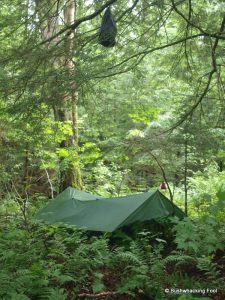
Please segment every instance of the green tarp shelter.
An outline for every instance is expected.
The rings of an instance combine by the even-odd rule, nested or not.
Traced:
[[[36,214],[35,218],[46,222],[49,224],[59,223],[62,225],[74,225],[79,228],[93,231],[112,232],[119,228],[138,221],[140,222],[174,215],[180,218],[184,218],[185,214],[161,193],[159,191],[142,193],[129,196],[110,198],[103,198],[86,193],[69,187]]]

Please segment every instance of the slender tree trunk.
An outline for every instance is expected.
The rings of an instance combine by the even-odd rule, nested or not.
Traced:
[[[28,182],[29,172],[28,170],[29,166],[29,155],[28,144],[26,144],[26,148],[24,152],[24,170],[23,174],[24,172],[23,177],[23,187],[26,192],[27,189]]]
[[[65,57],[64,64],[65,72],[70,80],[69,89],[65,94],[62,100],[63,101],[62,106],[58,113],[59,121],[64,122],[70,122],[72,127],[73,135],[66,140],[61,143],[60,148],[68,148],[75,152],[78,145],[78,126],[77,105],[77,101],[76,82],[73,80],[75,72],[75,69],[73,61],[75,34],[74,32],[67,32],[65,40]],[[66,168],[61,169],[60,176],[60,191],[64,190],[66,187],[71,186],[82,188],[82,183],[80,171],[78,163],[70,162]],[[69,25],[75,22],[75,18],[76,8],[74,0],[70,0],[66,2],[64,10],[64,19],[65,25]],[[61,165],[63,165],[63,161],[61,161]]]
[[[188,213],[188,193],[187,178],[188,156],[188,141],[186,136],[185,140],[184,149],[184,184],[185,200],[185,212],[187,216]]]
[[[173,193],[170,186],[168,181],[167,178],[165,171],[163,167],[155,155],[151,152],[149,152],[152,157],[153,157],[160,169],[162,173],[163,178],[168,188],[169,193],[171,202],[173,202]]]

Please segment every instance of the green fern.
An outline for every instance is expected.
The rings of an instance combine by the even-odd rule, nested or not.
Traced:
[[[138,266],[142,264],[142,260],[134,254],[135,253],[129,252],[128,251],[123,253],[121,252],[122,253],[117,253],[116,257],[114,258],[119,262],[121,262],[129,264],[131,263],[135,265],[139,265]]]
[[[30,298],[23,294],[14,293],[10,293],[9,296],[10,298],[8,299],[13,300],[30,300]]]
[[[182,252],[178,252],[174,251],[173,253],[165,258],[164,261],[166,265],[172,263],[176,265],[176,266],[184,264],[188,264],[195,265],[197,264],[197,259],[189,255],[183,254]]]
[[[68,295],[69,294],[65,292],[64,289],[56,288],[52,288],[50,289],[46,289],[41,291],[40,299],[47,300],[66,300]]]
[[[199,270],[203,271],[207,279],[211,281],[215,281],[219,279],[220,279],[221,272],[220,271],[217,264],[212,262],[211,259],[211,257],[207,256],[207,257],[206,256],[198,258],[198,262],[197,266]]]
[[[3,270],[1,271],[0,272],[0,287],[1,285],[0,291],[0,295],[1,297],[5,296],[8,292],[9,291],[9,287],[11,284],[11,277],[9,273],[7,271]]]

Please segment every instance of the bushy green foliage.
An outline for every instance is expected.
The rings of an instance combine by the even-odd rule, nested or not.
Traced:
[[[221,272],[225,265],[218,265],[215,254],[223,248],[218,247],[219,239],[213,246],[214,242],[204,235],[211,225],[213,229],[216,224],[208,222],[198,224],[186,219],[182,221],[176,221],[175,229],[176,235],[177,250],[173,245],[173,251],[166,254],[167,247],[171,247],[170,242],[163,241],[147,234],[138,234],[134,240],[130,239],[126,247],[108,241],[107,235],[97,236],[88,236],[85,232],[70,228],[29,223],[27,228],[14,220],[0,227],[0,281],[1,285],[0,298],[5,300],[18,299],[60,299],[79,299],[79,294],[86,293],[96,294],[106,291],[114,291],[123,298],[123,294],[134,298],[141,292],[155,299],[168,299],[164,291],[164,287],[204,288],[206,283],[210,284],[223,290],[222,285],[223,277]],[[170,299],[178,299],[180,295],[177,295]]]
[[[207,255],[211,254],[217,250],[224,250],[225,244],[224,236],[222,234],[224,231],[224,226],[220,226],[216,220],[213,216],[208,216],[193,222],[190,218],[186,218],[182,221],[177,222],[176,226],[173,228],[176,232],[176,237],[175,242],[177,243],[178,249],[184,250],[188,253],[197,254],[195,255],[203,254]]]
[[[207,167],[201,172],[200,171],[196,172],[193,176],[189,178],[189,189],[190,187],[189,194],[190,199],[189,208],[190,214],[196,215],[196,211],[198,214],[207,213],[210,206],[217,203],[219,199],[225,201],[225,198],[223,194],[225,190],[225,172],[220,172],[215,164],[212,164]]]
[[[109,283],[105,278],[109,273],[109,280],[114,277],[115,283],[113,287],[119,293],[125,293],[134,295],[138,288],[144,288],[148,281],[148,267],[143,252],[134,243],[129,251],[126,251],[122,248],[118,248],[113,251],[110,250],[107,240],[103,237],[97,238],[98,237],[87,238],[84,233],[73,229],[60,228],[56,226],[47,226],[35,224],[30,225],[28,229],[19,228],[20,224],[10,225],[6,228],[2,228],[0,232],[0,263],[1,265],[0,276],[1,287],[0,292],[0,299],[12,300],[14,296],[18,299],[67,299],[68,295],[73,298],[82,291],[87,291],[95,293],[103,291]]]

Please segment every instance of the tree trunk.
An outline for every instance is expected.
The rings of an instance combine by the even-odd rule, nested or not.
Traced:
[[[60,68],[67,77],[69,82],[66,87],[65,91],[57,93],[53,92],[53,98],[57,100],[53,107],[55,121],[64,123],[71,124],[73,135],[71,136],[66,136],[64,140],[60,143],[59,147],[72,153],[76,151],[78,146],[77,103],[76,82],[70,78],[74,78],[74,74],[75,70],[73,61],[74,49],[74,44],[75,32],[66,32],[64,39],[64,48],[63,57],[54,59],[52,65],[56,70]],[[59,9],[59,3],[50,1],[40,0],[36,0],[36,4],[39,17],[41,23],[40,27],[42,35],[42,39],[45,40],[50,38],[60,30],[59,25],[59,18],[60,14]],[[69,186],[82,188],[82,181],[79,166],[79,162],[75,162],[66,157],[60,157],[59,191],[62,191]],[[74,0],[67,0],[67,1],[64,7],[64,25],[71,25],[75,20],[76,9]],[[57,47],[59,40],[58,36],[48,43],[48,48]],[[51,90],[56,89],[53,86]],[[50,11],[47,7],[51,7]],[[53,84],[57,85],[57,81]]]
[[[73,135],[69,137],[64,141],[60,144],[60,148],[66,148],[75,151],[78,146],[78,134],[77,99],[76,84],[73,79],[75,71],[73,60],[75,32],[67,32],[65,39],[65,57],[64,64],[65,72],[70,80],[70,84],[68,89],[63,97],[62,102],[62,107],[58,110],[59,121],[64,122],[71,123]],[[78,163],[74,164],[74,162],[69,162],[66,168],[62,168],[60,171],[60,191],[64,190],[66,187],[71,186],[82,188],[82,183],[80,171]],[[69,0],[66,4],[64,10],[64,19],[65,25],[69,25],[75,22],[75,17],[76,9],[74,0]],[[63,159],[61,159],[61,165],[63,165]]]
[[[185,200],[185,213],[187,216],[188,212],[188,194],[187,177],[187,169],[188,165],[187,167],[188,161],[188,144],[187,137],[185,138],[184,151],[184,160],[185,158],[184,165],[184,184]]]

